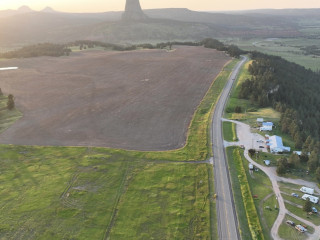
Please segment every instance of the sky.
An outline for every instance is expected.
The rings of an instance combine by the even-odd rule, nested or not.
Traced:
[[[285,8],[320,8],[320,0],[139,0],[143,9],[162,8],[188,8],[192,10],[203,11],[214,11],[237,10],[253,9],[272,8],[280,9]],[[49,6],[59,11],[70,12],[95,12],[118,11],[123,11],[125,4],[125,0],[0,0],[0,10],[12,9],[16,9],[22,5],[26,5],[35,10],[41,10],[47,6]]]

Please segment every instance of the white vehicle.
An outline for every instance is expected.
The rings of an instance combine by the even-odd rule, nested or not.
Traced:
[[[295,227],[298,231],[303,233],[307,231],[307,229],[300,225],[296,225]]]
[[[314,189],[303,186],[300,190],[301,192],[313,195],[314,193]]]
[[[254,168],[253,164],[250,163],[249,166],[249,170],[254,170]]]
[[[317,203],[319,202],[319,198],[308,194],[304,194],[302,197],[303,200],[307,200],[307,198],[309,198],[311,202],[316,204]]]

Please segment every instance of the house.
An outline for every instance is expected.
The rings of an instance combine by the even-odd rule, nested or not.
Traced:
[[[272,126],[262,126],[261,128],[260,126],[260,131],[272,131]]]
[[[262,125],[262,127],[260,127],[260,131],[272,131],[273,125],[273,123],[271,122],[263,122]]]
[[[267,140],[267,145],[270,150],[271,153],[277,153],[290,152],[291,148],[289,147],[283,146],[282,138],[278,136],[274,135],[275,136],[270,136],[268,142]]]

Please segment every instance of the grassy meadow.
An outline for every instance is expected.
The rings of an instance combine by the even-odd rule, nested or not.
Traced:
[[[234,44],[245,50],[262,52],[270,55],[274,55],[282,57],[287,60],[298,64],[315,71],[320,70],[320,56],[312,55],[307,55],[299,48],[314,45],[319,46],[320,44],[320,40],[316,38],[273,38],[271,39],[251,39],[247,40],[237,39],[221,39],[225,42],[229,44]],[[314,27],[311,29],[307,29],[301,30],[306,32],[315,31]]]
[[[192,236],[192,239],[208,239],[210,235],[210,208],[208,172],[210,166],[204,164],[168,163],[139,160],[120,153],[116,154],[109,154],[108,150],[100,148],[42,147],[0,146],[0,164],[1,168],[0,183],[1,212],[0,225],[0,239],[185,239]]]

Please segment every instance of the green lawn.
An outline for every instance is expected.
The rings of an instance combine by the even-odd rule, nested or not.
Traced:
[[[287,240],[302,240],[307,239],[307,235],[298,231],[293,227],[287,224],[286,223],[287,220],[290,220],[297,224],[301,223],[296,219],[288,215],[286,215],[284,220],[280,226],[279,231],[278,233],[281,238]],[[313,233],[314,231],[314,229],[312,227],[308,226],[308,232]]]
[[[0,146],[0,197],[1,201],[0,206],[0,239],[101,239],[110,235],[112,239],[185,239],[191,237],[195,239],[208,239],[210,234],[210,213],[208,170],[208,166],[204,164],[166,163],[138,160],[119,153],[109,154],[108,150],[99,148],[43,147]]]
[[[316,225],[320,225],[320,218],[319,214],[308,215],[302,208],[299,208],[290,204],[285,202],[285,205],[287,209],[288,210],[294,214],[309,221],[314,223]]]
[[[224,140],[228,141],[229,142],[233,142],[239,140],[237,139],[236,130],[236,124],[229,122],[223,122],[223,130]]]

